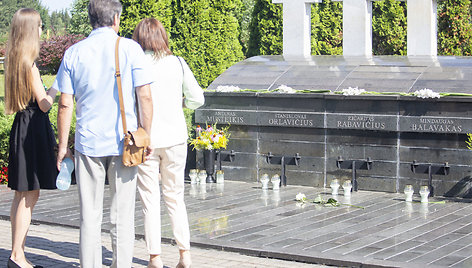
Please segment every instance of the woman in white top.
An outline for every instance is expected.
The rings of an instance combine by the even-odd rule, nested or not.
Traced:
[[[149,267],[164,267],[160,257],[161,251],[160,198],[159,177],[161,181],[163,197],[171,220],[174,237],[180,250],[180,258],[177,268],[190,267],[191,263],[190,252],[190,235],[187,214],[184,199],[184,173],[186,158],[188,136],[182,105],[194,110],[204,104],[204,93],[185,61],[181,58],[173,56],[169,48],[167,34],[162,24],[157,19],[149,18],[141,21],[137,26],[132,38],[139,43],[152,63],[152,72],[155,76],[155,82],[151,86],[154,111],[151,132],[151,145],[154,149],[150,159],[139,166],[138,179],[138,190],[143,206],[145,225],[145,236],[147,248],[150,255]]]

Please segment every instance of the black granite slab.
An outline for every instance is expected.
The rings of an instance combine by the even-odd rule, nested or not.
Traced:
[[[325,108],[325,101],[323,95],[317,94],[305,94],[301,93],[295,94],[291,94],[291,98],[286,98],[286,94],[276,93],[264,93],[257,95],[257,100],[258,110],[263,111],[281,111],[308,112],[324,112]]]
[[[375,159],[375,161],[392,161],[396,158],[397,154],[397,148],[392,146],[358,145],[348,145],[329,143],[331,144],[327,144],[327,150],[326,155],[327,159],[332,159],[336,160],[340,156],[344,159],[366,159],[370,157],[371,159]]]
[[[470,103],[467,98],[459,98],[447,97],[449,98],[431,99],[422,99],[414,98],[407,101],[407,100],[399,102],[399,114],[403,116],[419,116],[446,117],[472,118],[472,111],[470,111]]]
[[[316,143],[299,143],[295,141],[281,141],[277,142],[260,140],[259,145],[259,149],[258,147],[260,153],[265,155],[270,152],[275,155],[294,155],[298,153],[302,156],[323,157],[325,152],[325,148],[324,144]]]
[[[443,133],[439,134],[435,133],[416,133],[402,132],[404,133],[399,133],[400,137],[399,144],[400,142],[400,146],[411,147],[422,147],[444,149],[465,149],[466,147],[465,140],[467,140],[467,136],[465,134],[461,134]]]
[[[307,129],[284,127],[259,127],[259,139],[264,140],[269,140],[274,142],[284,140],[292,140],[300,142],[318,142],[325,143],[325,130],[317,128],[305,128]]]
[[[370,96],[370,98],[362,95],[358,96],[329,95],[326,96],[326,113],[340,113],[363,114],[391,115],[398,115],[399,104],[397,100],[394,99],[397,97],[389,96]]]
[[[386,146],[397,146],[398,140],[398,136],[396,132],[371,131],[348,129],[327,129],[326,132],[326,142],[329,144],[355,144],[367,146],[379,145]]]

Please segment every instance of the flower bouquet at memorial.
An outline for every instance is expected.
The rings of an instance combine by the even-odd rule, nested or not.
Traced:
[[[207,125],[207,129],[203,129],[200,125],[197,125],[196,130],[196,138],[190,140],[190,144],[194,147],[192,149],[201,150],[226,149],[229,138],[228,130],[229,126],[219,129],[217,127],[216,123],[213,125]]]
[[[190,145],[193,146],[193,149],[203,151],[205,169],[207,173],[206,183],[217,182],[213,175],[215,172],[215,166],[216,150],[225,149],[227,146],[230,134],[228,132],[229,126],[218,129],[216,123],[213,125],[207,125],[206,129],[205,129],[198,125],[196,129],[196,137],[190,141]]]
[[[357,208],[364,209],[364,207],[350,204],[342,203],[333,198],[328,198],[327,200],[323,199],[321,195],[319,195],[314,199],[308,199],[305,194],[299,192],[296,196],[295,200],[296,200],[298,204],[312,203],[319,204],[325,206],[329,205],[334,207],[338,207],[342,205],[349,206]]]

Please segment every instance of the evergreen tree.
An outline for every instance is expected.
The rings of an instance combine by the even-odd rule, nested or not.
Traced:
[[[377,1],[373,3],[373,53],[376,55],[406,55],[407,49],[406,44],[407,30],[406,3],[393,0],[385,0],[383,1]]]
[[[59,13],[54,11],[54,12],[51,13],[51,27],[55,35],[66,27]]]
[[[471,56],[471,41],[472,34],[471,17],[471,13],[470,9],[471,5],[471,0],[443,0],[438,3],[438,55],[444,55]]]
[[[312,5],[312,24],[311,31],[312,35],[311,50],[313,55],[341,55],[343,51],[342,48],[342,37],[343,39],[342,29],[343,13],[342,4],[338,2],[331,2],[331,0],[326,0],[321,3]]]
[[[254,8],[255,0],[242,0],[243,5],[242,7],[242,11],[238,19],[240,23],[241,34],[240,35],[240,41],[243,48],[243,53],[246,54],[248,49],[248,45],[250,36],[249,26],[251,22]]]
[[[242,4],[240,0],[220,0],[216,1],[206,0],[195,0],[191,1],[183,0],[176,0],[173,5],[174,10],[174,14],[171,32],[171,40],[173,40],[172,50],[176,54],[184,57],[189,64],[201,86],[206,87],[219,75],[225,71],[229,67],[243,59],[242,47],[239,41],[239,24],[236,14],[240,13]]]
[[[172,17],[172,0],[161,0],[157,1],[153,0],[123,0],[121,1],[123,8],[122,14],[120,18],[120,35],[130,38],[137,24],[144,18],[148,18],[153,17],[159,19],[168,30],[170,29]],[[76,0],[71,11],[71,20],[68,32],[72,34],[81,34],[87,36],[92,30],[88,16],[88,8],[89,0]]]
[[[16,12],[17,8],[16,1],[14,0],[4,0],[0,2],[0,14],[2,14],[0,17],[0,29],[1,33],[6,33],[8,32],[10,23],[14,13]]]
[[[50,28],[53,32],[54,35],[60,35],[65,34],[66,30],[69,26],[70,22],[70,18],[69,14],[66,9],[61,11],[53,11],[50,16],[50,22],[51,26]]]
[[[283,31],[282,6],[273,4],[271,0],[256,0],[252,20],[250,26],[250,37],[248,50],[246,54],[248,57],[258,55],[278,55],[282,54],[283,48]],[[327,0],[322,3],[312,5],[312,24],[311,31],[312,35],[311,39],[312,54],[319,55],[335,55],[342,54],[342,4],[338,3],[334,3],[329,0]]]
[[[283,30],[282,9],[282,5],[278,4],[273,4],[271,0],[256,0],[254,7],[252,18],[249,28],[250,32],[249,42],[248,46],[247,57],[259,55],[278,55],[282,54],[283,48]]]
[[[136,26],[143,18],[156,18],[162,22],[167,31],[170,31],[171,26],[172,14],[172,7],[171,9],[172,0],[122,0],[123,10],[121,18],[120,29],[120,34],[130,39]]]
[[[75,0],[71,12],[70,26],[68,29],[68,33],[77,35],[81,35],[88,36],[92,30],[89,20],[88,15],[88,8],[89,0]]]
[[[8,33],[10,24],[13,16],[16,11],[21,8],[32,8],[39,12],[42,20],[45,25],[49,27],[49,20],[48,9],[41,4],[40,0],[2,0],[0,3],[0,34]]]

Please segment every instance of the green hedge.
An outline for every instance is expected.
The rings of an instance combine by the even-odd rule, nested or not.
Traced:
[[[182,0],[123,0],[123,10],[120,35],[130,36],[136,24],[144,17],[155,17],[161,20],[169,32],[171,48],[175,53],[185,58],[201,86],[206,87],[218,76],[233,64],[247,57],[259,55],[281,55],[283,48],[283,36],[282,4],[275,4],[270,0],[196,0],[192,1]],[[373,55],[406,55],[407,18],[406,3],[394,0],[385,0],[373,2]],[[471,55],[471,47],[470,0],[438,0],[438,55]],[[342,55],[342,3],[326,0],[321,3],[312,4],[312,55]],[[87,13],[87,4],[89,0],[75,0],[70,32],[88,35],[89,31]]]
[[[206,87],[218,76],[228,68],[244,58],[243,50],[240,37],[240,27],[243,23],[241,15],[243,7],[249,8],[249,4],[243,5],[241,0],[189,0],[122,0],[123,8],[120,27],[120,35],[130,37],[136,25],[142,18],[155,17],[162,21],[170,36],[170,44],[172,52],[185,58],[201,86]],[[70,32],[88,35],[91,29],[87,15],[87,5],[90,0],[76,0],[72,12]]]
[[[254,6],[252,18],[249,27],[250,35],[248,45],[247,57],[259,55],[277,55],[282,54],[283,46],[283,34],[282,5],[272,3],[272,0],[256,0]]]
[[[472,5],[470,0],[438,0],[438,55],[470,56],[472,52],[471,35],[471,11]],[[407,49],[407,14],[406,3],[394,0],[385,0],[373,2],[373,55],[406,55]],[[247,57],[258,55],[282,55],[282,5],[273,3],[269,0],[256,0],[250,27],[250,33],[249,48],[246,54]],[[321,3],[312,5],[312,55],[337,55],[342,54],[342,3],[326,0]]]
[[[5,106],[3,101],[0,101],[0,168],[7,166],[8,166],[8,160],[9,140],[10,132],[14,117],[13,115],[6,115],[4,110]]]
[[[88,36],[92,30],[92,28],[89,22],[87,6],[88,6],[89,0],[75,0],[71,12],[71,19],[69,28],[67,30],[68,33],[73,34]]]
[[[343,39],[342,30],[342,4],[338,2],[333,2],[330,0],[326,0],[321,3],[312,5],[312,40],[311,49],[313,55],[342,55],[342,37]]]
[[[121,17],[120,30],[120,34],[126,37],[131,38],[134,30],[139,22],[144,18],[156,18],[162,22],[165,28],[169,31],[171,27],[172,16],[173,17],[171,8],[172,0],[162,0],[158,1],[154,0],[121,0],[123,7],[123,12]]]
[[[241,11],[242,2],[239,0],[220,0],[216,1],[204,0],[195,0],[191,1],[183,0],[178,0],[174,2],[173,22],[171,31],[171,40],[173,40],[173,45],[172,49],[174,53],[183,57],[188,63],[190,67],[201,86],[205,88],[218,76],[231,66],[244,58],[241,44],[239,40],[239,23],[237,16]]]
[[[470,7],[471,9],[471,0],[443,0],[438,2],[438,50],[440,55],[458,55],[471,56],[472,45],[471,40],[472,35],[471,16]]]
[[[282,5],[272,3],[272,0],[256,0],[249,29],[250,33],[250,37],[246,56],[249,57],[259,55],[278,55],[282,54],[283,46],[283,34]],[[311,51],[313,55],[338,55],[342,54],[342,4],[325,0],[323,3],[313,4],[311,11],[312,16],[311,20],[312,24],[311,31]]]
[[[253,9],[254,11],[255,0],[242,0],[242,10],[239,17],[238,18],[240,25],[240,41],[243,48],[243,53],[246,55],[248,51],[248,48],[250,36],[250,29],[249,29],[252,17]]]
[[[373,17],[372,21],[373,27],[373,54],[378,55],[406,55],[406,45],[407,33],[406,29],[407,25],[406,4],[405,2],[401,2],[394,0],[386,0],[384,1],[377,1],[373,3]]]

